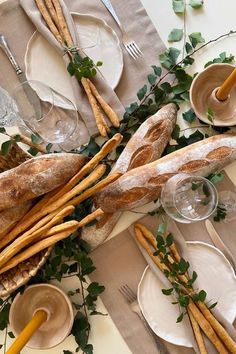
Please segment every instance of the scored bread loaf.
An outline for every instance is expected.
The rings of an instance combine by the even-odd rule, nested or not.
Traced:
[[[84,164],[87,160],[87,157],[76,154],[58,153],[56,154],[50,154],[37,157],[31,159],[12,169],[0,174],[0,210],[2,210],[16,206],[50,191],[67,182]]]
[[[105,212],[112,213],[121,210],[129,210],[142,205],[159,198],[162,186],[172,176],[181,172],[189,173],[197,175],[206,176],[215,171],[218,171],[236,158],[236,133],[213,136],[171,153],[158,160],[144,166],[139,167],[126,173],[113,183],[104,189],[100,194],[97,203]]]
[[[9,232],[22,217],[26,214],[33,204],[32,201],[28,201],[24,203],[11,208],[0,211],[0,239],[4,236],[5,236],[7,232]]]
[[[146,120],[139,128],[131,138],[116,162],[111,172],[120,172],[124,173],[129,170],[155,160],[160,157],[169,141],[176,122],[177,114],[177,108],[175,104],[170,103],[162,108],[155,114]],[[103,224],[100,228],[99,224],[83,228],[81,237],[90,244],[93,249],[105,240],[109,235],[120,217],[121,213],[117,211],[117,213],[106,215],[103,220]]]

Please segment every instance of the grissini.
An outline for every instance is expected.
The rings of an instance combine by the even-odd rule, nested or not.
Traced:
[[[155,114],[146,120],[139,128],[131,138],[116,162],[111,172],[119,172],[124,173],[134,168],[158,159],[160,157],[169,141],[176,122],[177,114],[177,108],[175,104],[170,103],[162,108]],[[84,228],[82,231],[81,237],[90,244],[93,249],[105,240],[109,235],[120,217],[121,213],[111,214],[108,219],[106,214],[103,218],[108,220],[100,227],[94,226]]]
[[[59,154],[49,154],[33,158],[10,170],[0,174],[0,210],[10,208],[23,203],[28,200],[31,200],[48,192],[67,182],[70,178],[78,172],[88,159],[84,156],[76,154],[57,153]]]
[[[167,180],[172,176],[178,173],[182,172],[206,176],[215,171],[218,171],[231,162],[236,158],[236,133],[224,134],[213,136],[176,151],[165,156],[158,160],[144,166],[133,169],[122,176],[116,181],[107,187],[101,192],[96,204],[106,212],[111,213],[121,210],[128,210],[145,204],[151,201],[158,199],[160,195],[162,187]]]

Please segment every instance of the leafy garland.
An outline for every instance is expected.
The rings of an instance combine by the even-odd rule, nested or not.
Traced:
[[[205,43],[200,31],[189,35],[186,42],[186,31],[179,29],[173,29],[168,38],[170,42],[179,41],[184,37],[183,59],[178,61],[181,52],[178,48],[171,47],[159,56],[161,66],[152,65],[152,71],[147,77],[147,84],[138,90],[137,95],[138,101],[132,103],[127,108],[119,128],[112,128],[109,137],[120,131],[123,136],[123,142],[116,150],[116,158],[104,160],[108,167],[107,173],[124,148],[132,135],[149,116],[156,113],[163,105],[172,102],[178,105],[185,102],[189,102],[189,89],[195,75],[191,76],[188,71],[195,60],[194,55],[203,48],[212,43],[236,33],[236,31],[231,31]],[[96,310],[96,299],[104,290],[103,286],[95,282],[88,284],[86,277],[94,271],[95,267],[89,255],[90,249],[88,244],[79,238],[78,232],[67,239],[58,243],[55,247],[53,253],[44,266],[28,284],[47,282],[75,276],[79,278],[80,286],[67,294],[73,298],[79,293],[82,297],[82,301],[78,302],[73,301],[73,305],[77,311],[74,322],[72,333],[78,346],[76,352],[81,348],[85,354],[93,354],[93,347],[88,342],[90,329],[89,316],[99,314]],[[193,127],[190,125],[198,120],[193,110],[189,110],[183,113],[183,119],[189,123],[189,127],[181,131],[177,124],[172,135],[174,143],[169,144],[165,150],[164,155],[205,138],[210,134],[221,133],[229,128],[220,128],[204,124]],[[69,73],[76,76],[79,81],[83,77],[92,77],[96,75],[96,69],[88,57],[81,60],[80,56],[76,56],[68,68]],[[0,300],[0,330],[5,330],[5,341],[0,347],[4,347],[4,354],[6,351],[6,344],[7,336],[14,337],[12,333],[8,331],[9,312],[12,301],[17,293],[24,290],[24,287],[19,289],[6,300]],[[92,157],[100,150],[101,146],[92,137],[88,145],[81,147],[77,152]],[[91,212],[92,200],[90,199],[78,206],[72,218],[79,220]],[[0,133],[10,136],[10,140],[2,144],[1,152],[7,156],[13,143],[22,141],[19,135],[12,137],[2,128]],[[185,0],[172,0],[172,5],[176,14],[184,14],[184,28],[185,30],[185,20],[186,4]],[[224,52],[210,62],[204,66],[214,63],[231,63],[235,60],[233,55],[228,55]],[[188,5],[195,9],[199,9],[203,4],[203,0],[190,0]],[[218,209],[216,219],[220,220],[225,217],[225,210]],[[197,129],[187,137],[183,136],[183,131],[193,128]],[[30,148],[29,152],[34,156],[38,153],[37,148]],[[222,178],[220,174],[216,173],[209,177],[218,180]],[[32,135],[31,139],[33,144],[37,144],[37,136]],[[49,153],[52,146],[50,143],[46,148]],[[64,350],[63,354],[73,354],[68,350]],[[152,211],[149,215],[153,215],[160,211]],[[204,133],[196,128],[202,128],[206,130]],[[197,294],[203,299],[205,294]],[[103,63],[99,62],[95,65],[99,66]],[[210,117],[213,112],[208,112]]]

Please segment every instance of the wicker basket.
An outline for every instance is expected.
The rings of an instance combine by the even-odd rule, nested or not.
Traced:
[[[50,254],[52,247],[51,247],[33,256],[27,260],[21,263],[14,268],[0,275],[0,297],[4,297],[15,291],[18,288],[28,282],[30,278],[36,274],[39,269],[43,266]],[[0,153],[0,172],[4,172],[17,166],[31,158],[31,156],[22,150],[17,144],[13,144],[12,148],[7,156],[5,156]]]

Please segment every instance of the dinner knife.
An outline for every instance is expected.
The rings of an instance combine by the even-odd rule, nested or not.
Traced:
[[[23,83],[28,81],[25,74],[17,62],[13,54],[10,49],[6,39],[4,35],[0,35],[0,47],[4,52],[12,65],[19,79],[20,83]],[[24,91],[30,104],[33,106],[34,110],[40,114],[41,110],[41,106],[40,101],[36,93],[31,87],[29,84],[28,85],[24,85]]]
[[[208,218],[205,222],[205,225],[209,235],[213,243],[225,256],[233,267],[235,274],[236,272],[236,263],[232,254],[228,248],[224,243],[216,230],[212,223]]]

